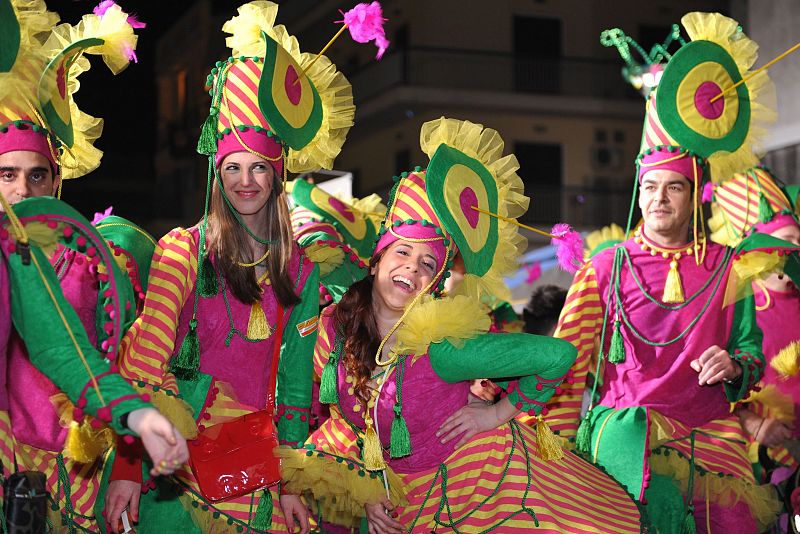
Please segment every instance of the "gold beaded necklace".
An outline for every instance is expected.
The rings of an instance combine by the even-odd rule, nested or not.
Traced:
[[[634,242],[640,245],[641,249],[646,252],[649,251],[651,256],[655,256],[659,254],[665,259],[670,259],[670,268],[665,282],[664,291],[662,298],[662,302],[667,303],[681,303],[685,301],[685,297],[682,283],[678,269],[678,262],[684,254],[688,256],[694,253],[702,247],[695,242],[691,242],[688,246],[677,249],[669,249],[660,247],[649,241],[639,227],[634,231]],[[701,235],[700,240],[704,241],[705,237]]]

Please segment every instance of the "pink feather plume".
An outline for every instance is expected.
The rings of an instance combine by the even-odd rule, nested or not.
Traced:
[[[113,206],[109,206],[104,212],[95,212],[94,217],[92,221],[92,226],[97,224],[107,217],[111,216],[113,211]]]
[[[558,263],[561,269],[571,273],[575,273],[583,263],[583,241],[580,233],[576,232],[567,224],[560,223],[553,226],[550,233],[554,236],[550,243],[556,247],[556,255]]]
[[[360,3],[346,12],[341,12],[344,18],[341,22],[346,24],[353,40],[360,43],[366,43],[373,40],[378,49],[376,59],[381,59],[390,42],[386,39],[383,24],[388,20],[383,18],[382,13],[382,8],[379,2],[374,1],[370,4],[364,3]]]
[[[714,189],[713,183],[709,181],[704,185],[702,193],[701,202],[704,203],[708,203],[712,202]]]
[[[108,9],[118,4],[113,0],[103,0],[93,9],[93,13],[101,18],[105,14]],[[146,23],[139,21],[136,15],[134,14],[128,16],[127,21],[130,26],[135,29],[140,29],[146,27]]]

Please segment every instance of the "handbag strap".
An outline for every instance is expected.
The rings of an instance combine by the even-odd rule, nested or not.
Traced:
[[[273,416],[275,411],[275,399],[277,380],[277,376],[279,364],[283,334],[283,322],[284,308],[282,304],[278,302],[276,327],[275,328],[276,335],[273,339],[273,351],[269,384],[267,394],[267,402],[266,409],[270,416]]]

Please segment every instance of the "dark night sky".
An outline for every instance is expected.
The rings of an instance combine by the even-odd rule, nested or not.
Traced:
[[[132,193],[131,180],[141,180],[142,184],[154,184],[153,158],[156,112],[154,74],[156,40],[193,0],[117,0],[125,11],[136,14],[148,27],[137,31],[139,38],[137,49],[138,62],[114,77],[98,56],[88,56],[93,67],[80,78],[81,88],[76,97],[79,107],[91,115],[105,118],[104,133],[95,145],[105,152],[100,168],[89,175],[65,184],[62,198],[72,204],[90,219],[94,211],[100,211],[109,205],[115,205],[115,212],[141,223],[154,216],[152,211],[154,187],[143,187]],[[76,24],[84,14],[90,13],[99,0],[47,0],[48,8],[60,14],[62,22]]]

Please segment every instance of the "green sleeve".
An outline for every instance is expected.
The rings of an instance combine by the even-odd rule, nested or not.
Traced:
[[[751,295],[736,301],[735,306],[732,330],[727,349],[733,359],[741,365],[742,371],[741,379],[730,384],[724,383],[726,395],[730,402],[736,402],[744,398],[752,387],[760,380],[764,370],[765,360],[762,350],[762,344],[763,334],[756,321],[755,299]]]
[[[509,400],[519,409],[539,413],[576,360],[576,350],[572,344],[560,339],[529,334],[498,333],[494,334],[484,334],[474,339],[465,341],[463,347],[457,348],[447,341],[430,346],[429,353],[433,369],[444,381],[451,382],[485,378],[492,379],[500,386],[508,389]]]
[[[318,291],[319,277],[317,266],[305,260],[301,262],[301,269],[313,269],[303,285],[299,302],[285,321],[277,381],[278,436],[281,442],[296,446],[300,445],[308,438],[313,370],[313,354],[316,341],[319,316],[319,295]]]
[[[24,265],[19,254],[8,255],[9,275],[11,286],[11,311],[13,324],[25,344],[31,362],[42,372],[78,406],[85,404],[82,410],[107,422],[116,433],[131,434],[129,430],[119,425],[119,416],[139,408],[150,407],[119,374],[110,371],[110,362],[99,353],[91,343],[81,321],[62,293],[58,280],[45,255],[38,247],[30,246],[31,263]],[[98,388],[93,387],[92,376],[96,379]]]

